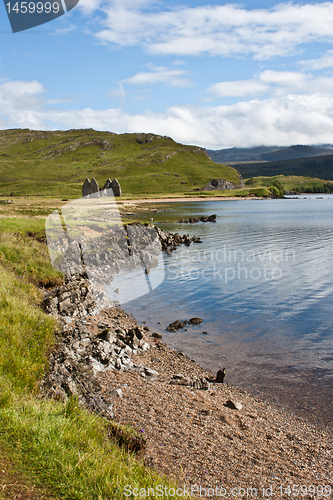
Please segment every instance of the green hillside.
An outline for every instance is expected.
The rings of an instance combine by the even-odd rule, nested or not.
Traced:
[[[253,177],[245,181],[246,186],[250,188],[269,187],[276,181],[277,181],[281,184],[284,191],[293,191],[301,193],[333,193],[333,182],[317,178],[298,176],[287,176],[280,175],[273,177],[267,177],[263,176]]]
[[[217,164],[208,157],[204,149],[193,146],[187,146],[177,143],[170,138],[151,134],[116,134],[108,132],[100,132],[89,129],[62,131],[32,131],[28,129],[0,130],[0,196],[37,195],[73,198],[81,196],[81,187],[86,177],[90,178],[95,177],[101,188],[107,179],[116,177],[121,184],[123,195],[129,197],[175,193],[187,193],[201,188],[211,179],[223,178],[235,183],[239,182],[238,172],[235,168],[225,165]]]

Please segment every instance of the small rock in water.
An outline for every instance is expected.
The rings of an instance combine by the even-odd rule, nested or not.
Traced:
[[[189,323],[193,325],[197,325],[202,323],[203,319],[198,317],[194,317],[190,319],[189,322]]]
[[[218,370],[216,377],[215,383],[223,383],[224,381],[225,376],[226,372],[226,368],[221,368],[223,369]]]
[[[162,335],[160,333],[156,332],[154,332],[153,334],[152,332],[152,337],[156,338],[157,339],[162,339]]]
[[[229,400],[224,404],[229,408],[234,409],[241,410],[243,406],[242,404],[236,401]]]
[[[178,330],[184,328],[184,326],[186,326],[188,322],[187,321],[183,321],[177,320],[167,326],[167,330],[171,332],[177,331]]]

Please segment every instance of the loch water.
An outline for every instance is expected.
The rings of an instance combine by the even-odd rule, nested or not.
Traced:
[[[308,195],[300,195],[299,199],[207,201],[164,203],[159,205],[160,211],[153,215],[154,221],[163,229],[199,236],[203,243],[179,247],[170,255],[164,254],[165,279],[154,291],[124,305],[124,309],[130,313],[139,321],[145,321],[152,331],[160,331],[167,345],[182,351],[215,373],[221,367],[227,367],[226,382],[239,387],[257,396],[268,400],[320,425],[333,427],[333,272],[332,259],[333,195]],[[177,319],[186,320],[194,316],[203,318],[203,323],[173,333],[166,331],[167,325]],[[177,219],[214,214],[218,215],[216,223],[178,224]],[[167,218],[175,223],[162,222]]]

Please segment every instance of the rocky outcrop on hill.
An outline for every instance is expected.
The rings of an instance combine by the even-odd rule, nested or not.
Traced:
[[[226,190],[239,189],[243,189],[246,187],[243,179],[240,175],[240,181],[237,183],[233,183],[227,180],[223,179],[214,179],[208,182],[204,188],[202,189],[205,191]]]

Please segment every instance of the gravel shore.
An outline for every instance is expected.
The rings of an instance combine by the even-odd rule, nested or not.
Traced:
[[[146,437],[145,462],[153,468],[172,476],[181,484],[193,488],[194,496],[200,497],[200,485],[202,498],[219,498],[223,492],[225,498],[277,498],[333,499],[332,465],[333,435],[329,430],[325,430],[267,403],[236,387],[223,383],[214,383],[215,376],[182,353],[170,349],[146,327],[146,340],[151,348],[130,358],[135,364],[153,370],[149,377],[137,370],[119,371],[115,370],[99,372],[98,377],[104,400],[112,406],[114,421],[130,424]],[[94,321],[107,321],[111,328],[131,328],[136,326],[135,320],[119,308],[112,308],[102,312]],[[175,383],[176,377],[180,380],[208,380],[206,391]],[[231,408],[230,400],[240,409]]]

